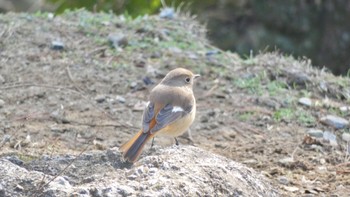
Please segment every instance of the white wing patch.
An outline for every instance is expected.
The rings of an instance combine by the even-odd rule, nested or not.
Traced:
[[[184,109],[178,106],[174,106],[172,110],[173,113],[178,112],[183,112],[184,110]]]

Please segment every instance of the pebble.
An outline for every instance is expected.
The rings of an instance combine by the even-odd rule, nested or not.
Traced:
[[[290,157],[288,157],[286,158],[281,159],[280,158],[279,163],[284,164],[290,164],[294,162],[294,159]]]
[[[325,124],[333,127],[337,129],[342,129],[348,126],[349,125],[349,121],[346,120],[346,119],[336,116],[331,115],[327,115],[327,116],[321,118],[320,121]]]
[[[154,83],[150,77],[147,76],[142,79],[142,80],[145,85],[153,85]]]
[[[336,140],[336,136],[332,133],[329,131],[325,131],[323,134],[323,138],[328,141],[329,141],[329,142],[332,146],[336,146],[338,145]]]
[[[170,7],[166,7],[162,9],[161,10],[159,14],[159,16],[160,18],[173,19],[176,17],[176,13],[174,8]]]
[[[284,186],[283,188],[287,191],[291,192],[295,192],[299,190],[299,188],[293,186],[289,187],[290,186]]]
[[[0,196],[5,196],[5,191],[6,191],[3,185],[1,183],[0,186]]]
[[[0,99],[0,108],[4,107],[5,103],[6,102]]]
[[[0,83],[2,84],[6,82],[5,78],[1,75],[0,76]]]
[[[124,34],[118,33],[113,33],[115,34],[111,34],[108,36],[108,40],[109,42],[113,47],[114,48],[124,47],[128,45],[128,39]]]
[[[289,184],[289,180],[284,176],[279,176],[277,179],[280,184],[287,185]]]
[[[288,77],[288,84],[295,85],[305,86],[309,81],[311,81],[309,77],[309,76],[304,73],[298,72],[300,73],[291,73]]]
[[[51,45],[52,43],[52,49],[55,50],[63,50],[64,49],[64,45],[63,42],[59,41],[52,41]]]
[[[323,92],[327,92],[328,91],[327,84],[326,82],[320,82],[319,86],[320,88]]]
[[[342,139],[347,142],[350,142],[350,133],[346,132],[345,131],[342,135]]]
[[[302,97],[304,98],[300,98],[298,101],[298,103],[303,105],[306,106],[311,107],[312,105],[312,100],[310,98]]]
[[[126,101],[127,100],[123,97],[118,95],[117,97],[116,95],[116,100],[121,103],[125,103]]]
[[[350,111],[350,106],[343,106],[339,107],[339,108],[341,112],[345,112]]]
[[[106,99],[107,98],[103,95],[99,95],[95,97],[95,101],[98,103],[103,103]]]
[[[323,136],[323,131],[321,130],[315,129],[311,129],[307,131],[307,135],[308,134],[313,137],[322,138]]]
[[[200,121],[202,123],[207,123],[209,120],[210,119],[206,116],[201,116]]]

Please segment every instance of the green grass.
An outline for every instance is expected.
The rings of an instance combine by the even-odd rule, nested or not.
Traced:
[[[280,122],[284,120],[285,121],[290,121],[295,118],[294,114],[294,110],[290,108],[280,108],[282,109],[278,109],[273,115],[274,120]]]
[[[249,93],[253,94],[262,95],[263,92],[261,83],[262,83],[260,76],[254,76],[252,77],[240,78],[235,80],[234,83],[239,88],[248,90]]]
[[[302,109],[283,108],[279,109],[273,114],[273,116],[274,120],[278,122],[285,121],[289,122],[293,121],[293,120],[302,125],[309,126],[314,125],[316,122],[316,118],[312,116],[309,112]]]
[[[276,96],[284,92],[287,87],[288,86],[284,83],[279,81],[274,80],[276,81],[271,81],[271,82],[267,84],[267,88],[270,96]]]
[[[239,88],[248,90],[248,92],[252,94],[263,95],[264,92],[268,92],[270,97],[271,96],[275,96],[280,95],[286,91],[287,87],[287,85],[283,82],[275,80],[271,81],[268,78],[266,73],[264,72],[254,76],[250,76],[243,78],[239,78],[235,80],[234,81],[234,85],[235,85]]]
[[[255,113],[253,112],[245,112],[243,113],[242,113],[238,115],[238,119],[241,121],[246,121],[250,120]]]

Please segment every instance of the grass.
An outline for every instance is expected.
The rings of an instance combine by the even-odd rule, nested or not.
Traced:
[[[312,116],[309,112],[302,109],[283,108],[276,110],[275,113],[273,115],[274,120],[278,122],[285,121],[290,122],[294,120],[298,123],[305,126],[310,126],[315,124],[316,122],[316,118]]]
[[[245,112],[243,113],[242,113],[238,115],[238,119],[241,121],[247,121],[251,119],[255,114],[254,112]]]
[[[278,109],[273,115],[274,120],[278,122],[284,121],[288,121],[288,122],[294,119],[295,115],[294,114],[294,110],[290,108],[280,108],[282,109]]]
[[[234,86],[235,84],[238,88],[245,89],[249,92],[249,93],[254,94],[261,96],[264,92],[268,92],[269,96],[275,96],[280,95],[287,90],[287,86],[284,82],[275,80],[271,81],[268,78],[266,73],[262,72],[261,74],[255,75],[242,77],[235,80],[234,81]]]

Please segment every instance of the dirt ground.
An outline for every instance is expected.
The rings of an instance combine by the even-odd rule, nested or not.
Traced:
[[[187,135],[179,139],[180,144],[191,144],[227,157],[244,164],[264,174],[286,196],[348,196],[350,192],[350,181],[349,144],[341,137],[345,133],[349,133],[349,126],[342,129],[335,129],[326,124],[322,124],[320,119],[327,115],[335,115],[349,120],[350,114],[349,110],[339,110],[350,105],[350,78],[336,77],[323,70],[315,70],[307,59],[296,60],[291,57],[275,53],[252,55],[242,58],[233,53],[221,51],[209,44],[205,37],[205,29],[187,16],[182,15],[170,20],[153,16],[137,18],[133,20],[126,16],[118,17],[111,14],[93,14],[83,11],[65,13],[58,18],[46,13],[0,15],[0,155],[18,154],[24,161],[30,161],[43,155],[67,154],[78,154],[83,151],[100,150],[119,146],[137,132],[141,122],[142,111],[150,90],[170,70],[177,67],[185,67],[203,76],[195,84],[195,93],[198,105],[196,120],[191,128],[192,142]],[[334,133],[337,137],[337,144],[333,145],[321,138],[309,137],[306,132],[310,129],[317,129]],[[173,145],[174,140],[170,138],[155,138],[155,144],[165,146]],[[298,99],[303,97],[310,98],[313,103],[309,106],[299,104]]]

